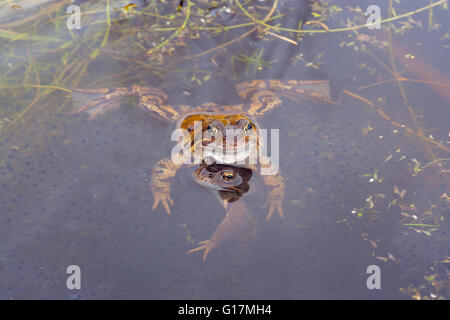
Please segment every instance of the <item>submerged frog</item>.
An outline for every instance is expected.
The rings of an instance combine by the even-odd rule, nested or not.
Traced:
[[[251,219],[246,203],[240,198],[250,190],[249,183],[252,176],[252,170],[245,168],[213,163],[209,164],[205,161],[193,173],[194,180],[199,184],[216,192],[222,204],[226,210],[226,215],[209,240],[199,242],[199,246],[188,251],[188,253],[198,252],[204,250],[203,257],[204,262],[209,254],[212,250],[228,242],[237,238],[248,226]]]
[[[202,163],[193,173],[193,177],[194,181],[201,185],[209,188],[217,192],[218,197],[224,207],[226,208],[228,204],[239,200],[243,195],[249,191],[249,182],[253,174],[251,169],[215,163],[212,159],[207,158]]]
[[[211,102],[193,107],[185,105],[166,105],[168,95],[159,89],[150,87],[133,86],[129,88],[103,89],[76,89],[75,92],[92,93],[100,96],[81,107],[75,112],[88,112],[92,120],[99,114],[116,107],[123,97],[133,95],[137,96],[139,100],[138,105],[140,109],[161,120],[172,122],[176,122],[176,129],[181,129],[188,133],[182,137],[180,152],[176,161],[172,158],[165,158],[157,162],[152,172],[151,187],[154,198],[153,210],[161,203],[168,215],[172,213],[170,207],[173,203],[171,196],[171,180],[182,166],[188,162],[191,154],[198,155],[196,164],[208,157],[212,158],[216,163],[225,164],[241,165],[243,161],[252,157],[259,156],[256,163],[242,165],[253,169],[259,164],[262,169],[271,167],[270,160],[266,157],[260,156],[259,152],[263,146],[259,134],[260,127],[255,120],[276,109],[282,105],[282,98],[287,98],[294,101],[305,99],[317,103],[323,103],[334,104],[330,99],[328,81],[266,80],[256,80],[237,84],[235,88],[240,97],[246,101],[242,104],[232,105],[218,105]],[[284,180],[279,170],[270,175],[263,175],[263,181],[270,189],[267,194],[265,207],[269,207],[266,220],[269,220],[276,209],[280,217],[284,217],[282,207],[285,185]],[[233,131],[233,139],[228,139],[227,134]],[[231,153],[234,157],[227,157]]]

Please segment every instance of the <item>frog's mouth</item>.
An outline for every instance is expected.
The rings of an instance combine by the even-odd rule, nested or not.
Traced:
[[[258,159],[261,147],[258,139],[250,139],[250,141],[243,143],[237,143],[229,145],[224,144],[204,143],[204,141],[198,141],[192,145],[190,141],[186,142],[182,148],[182,153],[193,156],[193,163],[201,163],[203,159],[210,157],[214,162],[230,165],[244,166],[249,165],[258,164]]]
[[[211,157],[220,163],[227,164],[245,164],[246,159],[249,159],[249,164],[257,164],[258,148],[258,143],[254,142],[252,143],[247,143],[239,145],[226,146],[208,145],[202,145],[202,158]],[[251,161],[252,158],[255,158],[254,162]]]

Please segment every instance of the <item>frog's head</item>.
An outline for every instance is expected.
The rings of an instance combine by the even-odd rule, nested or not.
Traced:
[[[192,152],[202,152],[201,158],[211,157],[219,163],[230,164],[236,164],[241,163],[251,156],[256,156],[259,150],[260,144],[260,140],[258,134],[259,128],[256,122],[248,116],[241,114],[225,115],[203,114],[193,114],[184,118],[180,123],[179,127],[186,130],[190,133],[189,137],[190,141],[186,141],[186,147],[189,143]]]
[[[232,202],[237,200],[244,194],[249,191],[249,181],[252,175],[252,170],[245,168],[213,163],[209,165],[203,162],[201,166],[193,172],[193,176],[194,180],[201,185],[213,189],[218,190],[220,198],[228,202]]]

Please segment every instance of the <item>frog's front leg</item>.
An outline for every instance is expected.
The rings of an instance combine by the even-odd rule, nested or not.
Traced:
[[[279,168],[276,173],[271,175],[262,175],[263,181],[265,185],[269,188],[263,208],[269,207],[269,211],[267,216],[266,221],[270,220],[276,208],[280,217],[284,218],[282,206],[284,198],[285,192],[285,183],[284,179],[281,174]],[[266,168],[270,167],[271,165],[270,161],[267,157],[261,156],[260,159],[261,167]]]
[[[284,218],[282,206],[285,193],[285,183],[283,178],[279,172],[275,175],[271,175],[263,176],[263,180],[266,185],[270,188],[267,194],[266,202],[264,203],[263,208],[269,207],[269,211],[267,216],[266,221],[270,220],[276,208],[280,217]]]
[[[239,83],[235,87],[235,88],[241,98],[248,101],[249,105],[247,107],[247,113],[255,117],[261,116],[281,105],[282,101],[279,96],[268,87],[265,81],[261,80],[253,80],[255,81]]]
[[[99,98],[90,99],[90,101],[80,106],[75,112],[76,113],[86,112],[90,114],[89,120],[93,120],[98,114],[106,112],[108,110],[116,108],[120,105],[120,100],[124,97],[132,94],[132,90],[128,88],[122,87],[121,88],[109,89],[77,89],[71,90],[76,93],[88,94]]]
[[[112,89],[74,89],[72,92],[92,95],[94,98],[89,102],[83,105],[76,110],[75,113],[88,112],[90,115],[89,119],[91,120],[95,118],[98,114],[103,113],[116,107],[120,106],[121,99],[127,96],[135,96],[139,98],[138,107],[149,113],[151,115],[163,120],[170,121],[175,121],[183,110],[189,106],[172,106],[163,104],[167,101],[168,95],[161,90],[157,88],[134,85],[128,88],[124,87]]]
[[[152,208],[153,210],[157,208],[160,202],[161,202],[165,209],[168,215],[172,214],[169,205],[173,205],[173,201],[170,196],[171,188],[171,179],[175,176],[177,171],[182,167],[182,163],[178,164],[173,162],[170,158],[165,158],[157,162],[152,172],[151,187],[152,192],[154,197],[154,204]]]
[[[238,201],[228,204],[228,210],[225,217],[213,234],[209,240],[199,242],[199,247],[192,249],[187,252],[188,254],[204,250],[203,257],[203,261],[206,261],[207,255],[214,249],[228,242],[237,238],[248,226],[250,219],[248,209],[244,201]]]

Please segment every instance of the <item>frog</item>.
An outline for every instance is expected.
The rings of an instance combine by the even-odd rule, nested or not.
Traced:
[[[202,163],[193,173],[193,178],[198,184],[211,190],[216,193],[219,200],[226,211],[225,217],[208,240],[200,241],[197,247],[187,251],[188,254],[203,251],[202,261],[205,262],[209,253],[213,250],[239,237],[244,231],[248,229],[253,219],[242,196],[250,191],[249,183],[253,173],[251,169],[215,163],[205,159]]]
[[[186,165],[198,165],[203,159],[212,158],[217,164],[231,164],[247,167],[253,170],[271,167],[270,159],[260,154],[260,150],[265,146],[259,136],[260,126],[256,120],[282,107],[285,98],[295,102],[304,99],[314,103],[335,105],[335,103],[330,97],[330,92],[328,80],[253,80],[235,84],[235,90],[244,103],[229,105],[223,105],[212,102],[207,102],[197,106],[181,105],[171,105],[167,103],[168,95],[159,88],[136,85],[112,89],[73,89],[74,92],[94,94],[96,98],[81,106],[73,113],[89,112],[89,120],[94,120],[97,116],[117,107],[119,101],[126,96],[138,96],[137,106],[146,113],[162,121],[175,124],[175,129],[183,130],[184,134],[180,139],[180,149],[178,153],[169,158],[165,157],[157,162],[152,172],[150,186],[154,199],[152,210],[157,209],[161,205],[169,216],[172,212],[171,207],[174,203],[171,197],[171,182],[180,168]],[[284,196],[285,182],[280,170],[263,176],[263,182],[269,188],[263,208],[268,208],[266,220],[270,220],[276,210],[280,218],[284,218],[282,205]],[[235,133],[233,141],[226,134],[231,131]],[[191,154],[194,154],[194,163],[188,161]],[[255,155],[259,155],[253,163],[249,163],[248,159],[254,159]],[[235,156],[229,158],[230,153]]]
[[[249,182],[253,174],[253,170],[243,167],[239,167],[216,163],[213,158],[205,158],[197,169],[195,169],[192,175],[195,182],[216,192],[219,200],[224,208],[226,209],[228,204],[235,202],[241,198],[241,197],[250,190]]]

